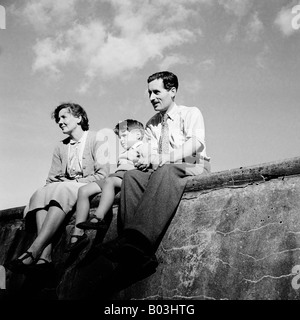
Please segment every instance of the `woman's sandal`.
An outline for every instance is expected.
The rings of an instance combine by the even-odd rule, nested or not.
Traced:
[[[33,252],[26,251],[24,256],[21,258],[17,258],[11,261],[4,265],[6,268],[15,273],[20,273],[18,274],[26,273],[27,270],[34,264],[36,259],[34,257],[32,253]],[[24,260],[28,258],[31,258],[32,260],[33,261],[29,264],[24,264],[23,261]]]
[[[79,223],[75,226],[78,228],[86,230],[87,229],[95,229],[93,230],[107,229],[108,227],[108,226],[104,220],[105,219],[98,218],[95,214],[91,214],[88,220],[84,222]],[[95,219],[98,221],[96,222],[92,222],[93,219]]]
[[[89,239],[86,234],[82,234],[84,235],[71,235],[70,240],[66,248],[65,247],[65,252],[69,252],[80,249],[81,248],[85,246],[89,243]],[[74,242],[71,242],[71,238],[76,238],[78,239]]]

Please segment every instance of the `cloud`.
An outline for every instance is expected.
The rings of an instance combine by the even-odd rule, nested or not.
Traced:
[[[199,62],[197,66],[199,70],[211,70],[215,68],[215,60],[213,59],[208,59],[204,60],[200,62]]]
[[[224,39],[226,43],[230,43],[235,40],[239,37],[241,33],[246,33],[244,37],[245,40],[251,41],[255,42],[259,40],[264,28],[263,22],[259,19],[258,12],[256,11],[252,14],[254,2],[251,0],[219,0],[219,4],[223,6],[228,14],[234,15],[235,17],[232,22],[230,27],[226,33]]]
[[[191,41],[193,38],[193,32],[186,30],[173,30],[172,29],[156,33],[146,31],[140,34],[137,34],[133,37],[118,37],[111,35],[108,36],[106,41],[101,49],[93,57],[88,67],[88,76],[92,76],[99,71],[106,77],[112,77],[125,71],[142,68],[149,60],[159,57],[163,58],[163,52],[167,49],[175,46],[179,46],[185,42]]]
[[[256,63],[257,67],[262,69],[266,69],[267,61],[268,61],[267,59],[270,53],[270,49],[268,45],[264,45],[264,47],[262,51],[256,56]]]
[[[73,20],[76,15],[75,5],[78,0],[63,0],[65,1],[57,0],[31,0],[19,11],[26,20],[39,32],[44,32],[46,31],[51,32],[58,27],[66,25],[69,22]]]
[[[240,18],[241,18],[247,15],[252,6],[252,0],[218,0],[219,4],[224,7],[227,12],[228,13],[232,14]]]
[[[261,34],[264,29],[264,26],[262,22],[258,17],[258,12],[255,12],[252,16],[250,21],[247,26],[247,39],[255,42],[259,40]]]
[[[226,43],[230,43],[238,38],[241,29],[243,29],[243,24],[241,27],[241,22],[248,16],[253,6],[254,2],[253,0],[218,0],[218,4],[224,8],[226,13],[232,15],[234,18],[232,23],[230,27],[226,33],[224,39]],[[258,17],[254,15],[251,21],[248,26],[248,37],[251,36],[252,40],[258,34],[260,27]]]
[[[274,24],[277,26],[284,36],[289,36],[293,34],[296,30],[294,28],[293,30],[292,21],[294,17],[296,15],[292,13],[292,7],[298,3],[298,1],[294,1],[286,7],[283,7],[277,15],[276,20],[275,18]]]
[[[239,25],[237,22],[234,22],[228,30],[225,35],[225,39],[224,39],[226,43],[229,43],[236,39],[238,35]]]
[[[83,0],[52,1],[48,0],[30,1],[23,10],[23,15],[36,29],[41,31],[41,36],[53,22],[56,28],[44,38],[40,37],[33,48],[35,55],[33,66],[34,72],[43,71],[55,76],[59,75],[67,64],[75,63],[83,69],[84,79],[78,91],[82,93],[86,92],[96,77],[108,78],[118,76],[127,72],[143,68],[150,61],[161,60],[160,65],[165,67],[180,63],[189,63],[188,59],[183,56],[172,54],[168,56],[168,50],[179,47],[183,44],[195,41],[202,34],[198,26],[194,28],[192,20],[195,16],[194,5],[199,5],[199,1],[193,0],[173,0],[155,1],[103,0],[98,3],[97,9],[92,16],[85,16],[82,10],[80,16],[77,11],[80,4],[83,5]],[[104,7],[107,12],[106,19],[101,19],[100,12]],[[202,0],[203,3],[208,3],[207,0]]]
[[[181,64],[189,64],[193,62],[192,60],[182,55],[178,54],[172,54],[174,55],[169,55],[164,58],[159,65],[160,70],[166,70],[170,68],[171,66]]]
[[[111,3],[116,13],[114,20],[114,25],[122,30],[122,34],[128,34],[135,33],[139,28],[143,28],[151,26],[154,30],[158,30],[163,27],[166,28],[173,25],[174,23],[178,24],[186,22],[191,16],[195,16],[196,14],[191,5],[198,2],[194,0],[178,1],[165,0],[161,1],[157,0],[151,1],[137,0],[133,1],[129,0],[104,0]]]
[[[193,94],[193,95],[197,92],[201,91],[203,88],[203,86],[200,80],[193,78],[195,79],[191,79],[188,81],[184,82],[182,86],[183,86],[183,91],[187,92],[189,94]]]
[[[89,80],[85,80],[87,81],[82,82],[77,90],[77,92],[81,94],[85,94],[88,90],[91,85],[91,81]]]
[[[61,65],[66,65],[72,58],[71,52],[71,48],[63,48],[59,47],[61,40],[60,36],[55,39],[46,38],[38,42],[34,45],[33,50],[36,55],[36,59],[33,65],[33,71],[44,70],[50,73],[48,74],[55,78],[61,74],[59,67]]]

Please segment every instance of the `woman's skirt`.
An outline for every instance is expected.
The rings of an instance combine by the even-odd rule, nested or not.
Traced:
[[[40,210],[48,210],[50,206],[56,206],[60,208],[67,215],[74,207],[76,203],[78,194],[78,189],[87,183],[79,183],[74,181],[69,181],[67,182],[56,182],[50,183],[36,190],[30,199],[29,204],[25,207],[24,212],[24,217],[32,221],[35,216],[36,212]]]

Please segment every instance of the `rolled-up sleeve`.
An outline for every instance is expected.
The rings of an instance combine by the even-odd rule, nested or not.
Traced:
[[[156,136],[151,125],[149,124],[147,124],[145,130],[145,141],[147,142],[148,146],[148,154],[150,150],[150,154],[157,154],[158,152],[158,141]]]
[[[187,140],[191,138],[196,138],[204,147],[205,143],[205,131],[204,120],[201,112],[198,108],[194,107],[190,107],[189,110],[186,115],[185,120],[185,125],[184,123],[186,139]]]

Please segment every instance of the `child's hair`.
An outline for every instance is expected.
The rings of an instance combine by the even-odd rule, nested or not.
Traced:
[[[144,127],[142,123],[136,120],[131,119],[128,119],[121,121],[116,125],[114,129],[114,133],[119,136],[119,132],[124,131],[129,131],[129,132],[133,130],[139,130],[141,134],[141,140],[143,139],[144,135]]]

